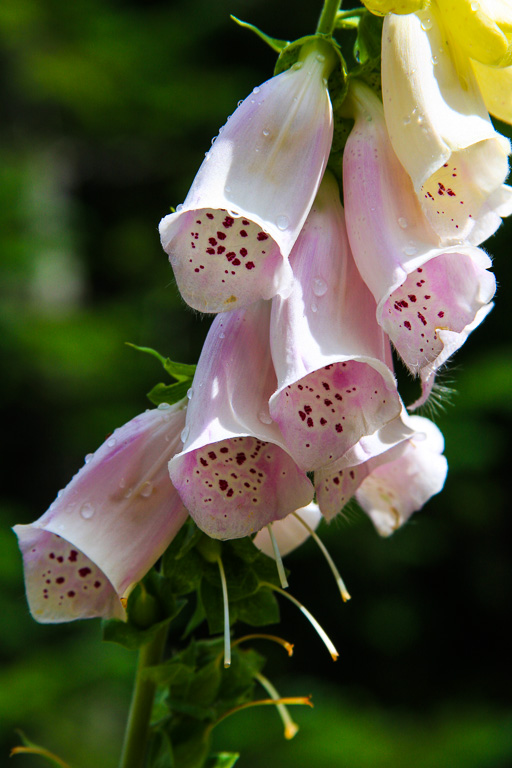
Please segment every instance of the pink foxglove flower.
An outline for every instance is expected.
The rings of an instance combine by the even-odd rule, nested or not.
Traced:
[[[442,15],[434,3],[426,11],[404,16],[388,15],[384,22],[382,56],[383,99],[387,125],[393,148],[410,177],[423,209],[432,227],[446,244],[465,240],[477,246],[495,232],[503,217],[512,213],[512,189],[504,184],[508,171],[509,141],[494,130],[469,58],[446,31]],[[440,3],[439,7],[454,5]]]
[[[488,270],[491,265],[489,257],[479,248],[464,244],[443,247],[420,208],[410,180],[394,153],[388,137],[381,104],[376,95],[364,85],[354,81],[350,97],[355,123],[347,142],[344,154],[344,189],[349,241],[360,273],[377,301],[377,320],[388,335],[411,372],[421,375],[424,386],[423,401],[428,395],[438,369],[464,342],[468,335],[482,320],[491,308],[490,302],[495,292],[495,278]]]
[[[186,519],[188,514],[168,477],[167,462],[181,445],[180,435],[185,423],[185,407],[181,404],[146,411],[115,431],[95,453],[86,457],[86,462],[42,517],[31,525],[18,525],[14,527],[24,559],[25,583],[30,610],[36,620],[44,623],[96,617],[125,617],[121,601],[163,553]]]
[[[307,528],[297,519],[296,515],[306,522],[307,526],[313,530],[317,528],[323,516],[317,504],[313,502],[307,506],[295,511],[295,514],[290,514],[284,518],[272,524],[272,530],[277,543],[280,555],[284,556],[297,548],[309,538],[310,534]],[[253,541],[256,547],[269,557],[275,557],[272,542],[267,528],[262,528],[256,535]]]
[[[312,470],[338,459],[366,434],[371,434],[400,413],[401,406],[393,373],[389,342],[375,320],[375,301],[359,275],[349,248],[338,188],[334,177],[326,172],[315,202],[290,258],[295,277],[293,290],[287,299],[279,296],[272,301],[271,338],[272,353],[279,386],[270,399],[270,414],[280,427],[292,456],[303,469]]]
[[[260,298],[268,299],[289,287],[291,277],[288,256],[312,204],[329,156],[333,132],[332,111],[326,84],[332,64],[331,51],[306,46],[298,63],[254,90],[240,105],[220,132],[202,164],[183,205],[162,220],[160,226],[162,245],[169,256],[180,292],[187,303],[201,312],[219,312],[243,307]]]
[[[374,455],[361,462],[363,451],[357,451],[331,466],[315,472],[315,487],[321,511],[328,520],[337,515],[354,495],[360,506],[369,516],[380,534],[384,536],[391,534],[443,487],[447,472],[447,462],[443,455],[444,441],[441,432],[430,420],[417,416],[406,416],[405,411],[401,418],[405,431],[397,424],[386,425],[379,433],[380,447],[374,437]]]
[[[287,451],[280,431],[269,415],[268,400],[277,385],[269,348],[270,303],[260,301],[243,310],[218,315],[213,322],[203,348],[195,376],[184,435],[183,451],[170,461],[169,468],[172,481],[195,522],[207,535],[222,539],[243,537],[309,503],[313,496],[313,488],[305,473],[299,469]]]

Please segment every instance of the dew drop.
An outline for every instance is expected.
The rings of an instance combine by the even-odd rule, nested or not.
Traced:
[[[162,411],[163,410],[169,410],[171,406],[167,403],[163,402],[164,403],[160,403],[157,408]]]
[[[80,514],[83,519],[90,519],[94,515],[95,509],[90,503],[86,502],[81,506],[80,510]]]
[[[153,486],[151,482],[147,481],[142,485],[140,492],[140,495],[145,498],[148,498],[151,494],[153,490]]]
[[[431,27],[433,26],[432,22],[430,18],[427,18],[422,20],[421,25],[422,30],[427,31],[428,31],[433,28]]]
[[[270,133],[269,129],[264,128],[262,132],[265,137],[266,137],[270,135]]]
[[[265,410],[262,410],[258,413],[258,417],[260,421],[264,424],[270,424],[272,423],[272,419],[269,413]]]
[[[124,495],[125,500],[126,499],[130,498],[133,492],[133,488],[129,487],[126,491]]]
[[[84,463],[87,464],[92,460],[92,459],[94,455],[93,453],[89,453],[85,456]]]
[[[480,6],[479,7],[479,2],[474,1],[474,2],[471,3],[471,10],[474,12],[478,11]]]
[[[408,222],[406,218],[402,217],[401,216],[398,220],[398,222],[399,226],[403,229],[406,229],[408,226]]]
[[[252,92],[256,94],[259,93],[260,89],[259,87],[255,87]]]
[[[183,204],[181,203],[176,206],[176,212],[180,212],[183,208]]]
[[[410,124],[411,119],[409,115],[408,115],[403,118],[403,124],[406,125]]]
[[[325,56],[322,54],[317,54],[316,59],[317,61],[321,63],[325,61]]]
[[[315,313],[318,311],[318,305],[313,301],[311,305],[311,310],[314,314]]]
[[[185,443],[188,437],[190,431],[188,426],[185,426],[181,433],[181,439],[183,443]]]
[[[57,494],[57,498],[60,498],[64,492],[64,489],[60,489]]]
[[[107,446],[111,448],[113,448],[117,443],[117,442],[116,438],[112,437],[107,441]]]
[[[220,332],[222,333],[219,333],[219,337],[220,339],[224,339],[225,337],[225,336],[224,332]]]
[[[413,245],[409,245],[405,247],[404,246],[403,253],[408,256],[413,256],[417,253],[418,249]]]
[[[225,193],[228,194],[231,192],[231,187],[228,185],[226,185],[224,189]]]
[[[315,296],[320,297],[324,295],[327,291],[327,284],[322,278],[318,277],[313,279],[313,292]]]
[[[190,401],[192,399],[193,393],[193,388],[189,388],[187,392],[187,397]]]
[[[121,478],[120,482],[119,483],[119,487],[122,489],[126,487],[126,482],[125,478]]]
[[[205,154],[205,159],[206,161],[209,160],[210,156],[210,154],[211,153],[207,152]]]
[[[433,66],[435,66],[437,65],[439,60],[437,55],[433,55],[431,58],[431,62]]]
[[[279,230],[283,231],[287,229],[289,225],[289,220],[287,216],[283,215],[279,215],[276,219],[276,224]]]

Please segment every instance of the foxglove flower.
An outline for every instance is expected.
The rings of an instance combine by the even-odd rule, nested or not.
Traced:
[[[389,336],[405,363],[414,374],[420,374],[423,382],[423,396],[416,405],[425,400],[434,381],[434,374],[450,355],[462,345],[470,331],[479,324],[491,308],[490,302],[495,292],[495,278],[487,270],[491,265],[490,259],[481,249],[468,245],[440,246],[438,238],[423,214],[413,190],[411,181],[393,152],[386,130],[381,103],[373,92],[364,85],[354,81],[349,101],[356,122],[349,136],[344,153],[344,188],[349,242],[360,273],[377,301],[377,320]]]
[[[389,342],[375,320],[375,301],[359,275],[350,253],[337,183],[327,171],[313,207],[290,258],[295,278],[292,292],[288,298],[277,297],[272,301],[271,346],[279,386],[270,399],[270,414],[280,427],[292,456],[303,469],[312,470],[338,459],[366,434],[371,434],[400,413],[401,407],[393,373]]]
[[[299,62],[253,91],[240,105],[220,132],[202,164],[183,205],[160,222],[160,231],[163,248],[169,255],[180,293],[189,305],[202,312],[217,312],[241,308],[260,298],[269,299],[277,293],[288,289],[291,279],[288,256],[312,204],[329,156],[333,132],[332,111],[326,84],[333,65],[331,49],[316,43],[303,48]]]
[[[382,59],[383,102],[390,139],[397,156],[411,178],[422,207],[431,225],[445,244],[466,240],[476,246],[495,232],[503,217],[512,213],[512,189],[504,184],[508,171],[509,141],[494,130],[469,58],[452,38],[453,19],[449,27],[442,21],[447,8],[465,3],[441,3],[431,5],[427,10],[406,16],[388,15],[384,21]]]
[[[86,457],[86,462],[42,517],[30,525],[14,526],[23,556],[27,597],[32,615],[39,622],[62,622],[80,618],[105,617],[125,617],[122,601],[163,553],[189,515],[169,480],[167,462],[181,445],[180,435],[185,423],[185,411],[183,403],[174,406],[162,406],[139,415],[113,433],[95,453]]]
[[[323,517],[317,504],[313,502],[307,506],[295,511],[295,514],[290,514],[284,518],[272,524],[272,530],[275,537],[280,555],[284,556],[297,548],[309,538],[310,534],[307,527],[300,522],[298,515],[314,531]],[[256,547],[269,557],[274,557],[274,550],[268,528],[262,528],[256,535],[253,541]]]
[[[447,472],[447,462],[443,455],[444,443],[442,434],[432,422],[419,416],[408,416],[404,413],[400,419],[409,435],[402,431],[398,423],[384,426],[379,435],[380,449],[374,437],[374,455],[361,462],[362,451],[355,451],[336,463],[315,473],[315,486],[318,502],[323,515],[329,520],[341,511],[346,504],[354,495],[360,506],[369,516],[378,532],[384,536],[391,534],[443,487]],[[378,452],[383,446],[387,446],[386,450]]]
[[[172,481],[195,522],[207,535],[222,539],[243,537],[309,503],[313,496],[313,488],[305,473],[299,469],[287,451],[280,431],[269,415],[268,400],[277,385],[269,348],[270,304],[260,300],[244,310],[218,315],[213,322],[203,348],[195,375],[184,435],[183,451],[170,461],[169,468]]]

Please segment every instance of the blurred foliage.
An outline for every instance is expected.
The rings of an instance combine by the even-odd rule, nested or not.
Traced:
[[[89,453],[114,429],[148,406],[144,395],[162,376],[159,364],[124,345],[126,341],[158,349],[175,360],[194,364],[209,322],[183,307],[158,240],[157,220],[183,199],[205,150],[238,101],[273,72],[275,54],[261,41],[229,20],[230,12],[279,39],[293,39],[312,33],[321,4],[308,1],[234,0],[173,2],[124,0],[4,0],[0,5],[0,82],[2,117],[0,124],[0,334],[3,364],[1,409],[4,438],[1,514],[0,763],[18,741],[17,727],[77,768],[115,766],[128,707],[135,653],[101,641],[99,622],[57,626],[37,626],[28,615],[23,592],[21,561],[10,525],[37,519]],[[494,311],[460,351],[445,377],[458,394],[435,419],[445,434],[450,474],[444,491],[390,540],[380,540],[361,514],[320,529],[354,597],[341,606],[334,582],[311,541],[288,558],[291,590],[317,615],[337,644],[341,659],[334,666],[312,630],[291,605],[281,605],[282,635],[296,644],[295,656],[283,665],[282,650],[269,648],[266,672],[288,694],[314,693],[315,710],[296,714],[302,730],[292,743],[284,742],[278,718],[272,709],[236,714],[214,730],[215,748],[243,753],[237,766],[402,768],[444,765],[454,768],[505,768],[512,763],[511,695],[504,681],[509,652],[507,615],[511,600],[509,477],[510,394],[512,351],[507,314],[511,301],[510,221],[488,243],[500,286]],[[406,402],[415,398],[414,385],[400,373]],[[25,768],[38,762],[31,756],[16,756],[12,764]],[[352,49],[355,37],[346,31],[347,51]]]

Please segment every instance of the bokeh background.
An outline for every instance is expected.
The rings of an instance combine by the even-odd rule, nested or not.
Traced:
[[[254,23],[275,37],[292,39],[314,31],[320,0],[184,0],[180,2],[153,0],[2,0],[0,7],[0,341],[2,348],[2,468],[0,547],[0,765],[6,763],[9,749],[19,742],[15,728],[61,755],[75,768],[115,766],[129,700],[135,657],[127,650],[100,642],[99,621],[44,627],[31,620],[25,603],[20,555],[10,525],[36,520],[103,437],[147,406],[144,393],[163,378],[157,362],[126,347],[124,341],[148,345],[182,362],[195,362],[210,321],[186,309],[178,295],[156,229],[159,219],[183,198],[210,141],[241,98],[272,73],[275,56],[261,41],[229,20],[230,13]],[[436,418],[445,435],[450,471],[444,492],[391,539],[381,541],[361,514],[321,530],[354,598],[342,606],[333,579],[312,541],[288,558],[293,593],[309,606],[335,641],[341,656],[335,666],[301,614],[283,604],[281,634],[297,644],[292,660],[269,646],[266,672],[283,695],[313,693],[315,710],[293,710],[302,730],[292,743],[285,742],[276,713],[267,708],[238,714],[217,729],[218,748],[241,750],[240,767],[319,768],[506,768],[512,764],[512,713],[507,666],[510,655],[511,564],[508,537],[510,529],[511,338],[510,333],[512,222],[508,222],[485,246],[494,254],[499,288],[495,310],[469,340],[445,376],[458,390],[451,405]],[[12,758],[19,767],[37,765],[37,757]]]

